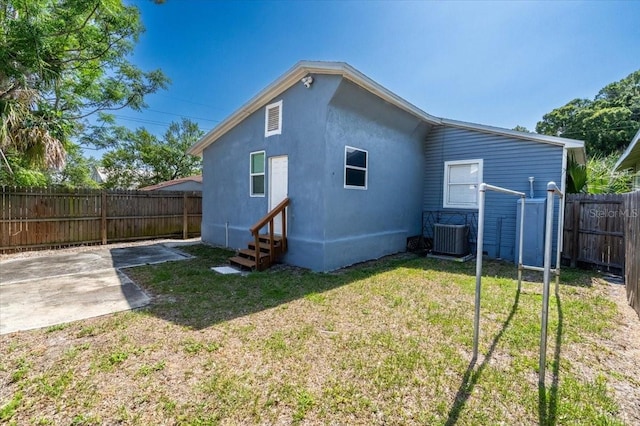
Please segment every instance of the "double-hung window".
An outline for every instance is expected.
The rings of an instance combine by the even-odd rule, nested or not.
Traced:
[[[345,160],[344,183],[344,188],[361,189],[367,189],[368,161],[368,151],[348,146],[345,146]]]
[[[265,193],[265,151],[259,151],[250,153],[250,197],[264,197]]]
[[[483,159],[475,159],[473,160],[451,161],[445,161],[444,166],[443,208],[464,208],[473,209],[478,207],[478,188],[483,178]]]

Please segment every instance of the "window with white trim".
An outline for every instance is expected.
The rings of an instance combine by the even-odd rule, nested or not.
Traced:
[[[265,137],[280,134],[282,133],[282,99],[280,101],[267,105],[265,109]]]
[[[368,151],[348,146],[345,146],[345,161],[344,184],[344,188],[361,189],[367,189],[368,161]]]
[[[473,159],[475,160],[445,161],[444,165],[443,208],[462,208],[473,209],[478,207],[478,188],[483,178],[483,159]]]
[[[250,153],[250,197],[264,197],[265,193],[265,151],[259,151]]]

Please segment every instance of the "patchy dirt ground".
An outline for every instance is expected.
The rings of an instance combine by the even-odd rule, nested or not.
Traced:
[[[619,380],[615,377],[609,377],[613,385],[616,397],[627,423],[631,425],[640,425],[640,318],[627,301],[626,290],[624,285],[610,281],[605,278],[599,280],[607,285],[608,295],[618,306],[617,330],[613,330],[611,340],[602,343],[616,356],[605,356],[601,361],[605,366],[617,372],[622,376],[635,377],[634,387],[627,382]]]

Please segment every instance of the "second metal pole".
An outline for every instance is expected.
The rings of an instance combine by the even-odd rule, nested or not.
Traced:
[[[478,225],[477,240],[476,263],[476,278],[475,301],[474,328],[473,351],[473,356],[472,361],[474,362],[477,358],[478,353],[479,333],[480,306],[481,302],[481,286],[482,264],[484,230],[484,214],[485,200],[486,184],[482,183],[479,187],[478,198]]]
[[[544,257],[543,288],[543,293],[542,310],[539,364],[539,383],[543,385],[545,381],[546,359],[547,335],[549,295],[551,260],[552,233],[554,196],[555,183],[549,182],[547,189],[547,206],[545,230]]]

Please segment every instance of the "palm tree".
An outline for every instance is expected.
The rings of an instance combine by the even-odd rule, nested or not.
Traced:
[[[0,93],[0,148],[3,152],[12,151],[20,152],[32,164],[47,168],[59,168],[63,166],[65,161],[65,150],[62,142],[51,134],[47,121],[40,116],[33,108],[37,103],[37,92],[31,89],[13,87]],[[0,83],[0,87],[6,88],[6,84]]]

